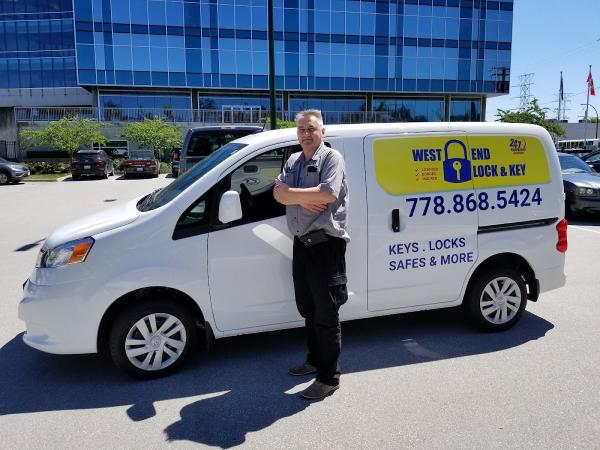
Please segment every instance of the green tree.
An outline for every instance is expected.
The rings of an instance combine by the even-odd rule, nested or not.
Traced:
[[[102,145],[108,143],[108,139],[99,130],[106,125],[98,123],[91,119],[83,119],[79,117],[64,117],[57,121],[51,122],[47,127],[42,130],[22,129],[20,135],[22,148],[29,148],[35,146],[47,146],[66,151],[72,156],[76,151],[85,146],[89,147],[93,142]]]
[[[541,108],[538,103],[538,99],[534,98],[523,111],[513,111],[498,109],[497,114],[500,122],[513,123],[526,123],[538,125],[544,128],[552,134],[559,136],[564,136],[565,132],[563,128],[555,122],[552,121],[546,118],[546,114],[549,109],[547,108]]]
[[[161,157],[167,152],[177,147],[181,147],[183,143],[181,128],[167,123],[159,117],[152,119],[146,119],[142,122],[136,122],[125,125],[124,132],[122,136],[130,141],[135,142],[141,148],[153,150],[156,156]]]

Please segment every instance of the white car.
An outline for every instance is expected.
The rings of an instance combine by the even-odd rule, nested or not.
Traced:
[[[25,286],[18,314],[28,327],[23,339],[30,346],[49,353],[90,353],[107,350],[117,366],[138,377],[154,377],[174,371],[184,360],[197,338],[207,339],[302,326],[294,299],[291,271],[292,240],[287,229],[283,207],[272,198],[273,181],[291,153],[299,150],[294,128],[254,134],[224,145],[163,189],[119,207],[103,211],[60,228],[45,241],[36,266]],[[527,125],[474,123],[402,123],[327,126],[326,143],[344,154],[350,195],[349,222],[351,239],[347,256],[349,300],[340,311],[343,320],[462,305],[476,325],[489,330],[504,330],[519,321],[528,300],[537,301],[539,294],[565,284],[564,265],[567,242],[562,181],[557,155],[550,137],[543,128]]]

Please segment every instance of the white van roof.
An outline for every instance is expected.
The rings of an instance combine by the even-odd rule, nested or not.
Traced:
[[[505,133],[543,135],[547,136],[547,132],[541,127],[535,125],[492,122],[409,122],[407,123],[374,123],[331,125],[325,125],[326,137],[359,137],[372,134],[434,132],[452,133],[456,132],[489,134],[496,133]],[[241,138],[236,141],[250,145],[257,143],[268,144],[296,140],[296,128],[287,128],[252,134]]]

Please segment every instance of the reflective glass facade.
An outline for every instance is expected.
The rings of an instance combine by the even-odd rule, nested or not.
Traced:
[[[244,107],[255,107],[268,112],[270,105],[270,101],[268,95],[258,95],[254,94],[239,96],[241,95],[206,95],[202,94],[198,96],[198,109],[227,109],[233,107],[243,108]],[[276,98],[276,107],[278,111],[282,108],[282,98],[279,94]]]
[[[199,110],[230,111],[258,111],[261,119],[269,108],[268,71],[267,0],[0,0],[0,88],[83,87],[94,93],[100,113],[106,120],[129,120],[157,116],[181,120],[201,121],[210,116]],[[277,108],[286,119],[305,108],[321,108],[328,122],[394,121],[482,120],[486,96],[508,93],[511,53],[513,0],[274,0],[275,49]]]
[[[2,0],[0,4],[0,89],[5,88],[77,87],[75,52],[73,13],[72,0]]]
[[[402,98],[398,99],[388,98],[373,98],[373,111],[377,116],[378,121],[396,121],[403,122],[426,121],[442,121],[444,118],[444,98]]]
[[[277,88],[290,91],[461,93],[492,94],[502,91],[502,68],[510,68],[513,0],[370,0],[274,0]],[[267,89],[268,82],[267,0],[74,0],[79,84],[86,85],[179,87],[234,89]]]

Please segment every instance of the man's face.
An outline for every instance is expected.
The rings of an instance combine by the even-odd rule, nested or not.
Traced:
[[[313,151],[320,145],[325,134],[325,128],[321,125],[319,123],[316,118],[312,116],[304,117],[299,120],[297,126],[297,132],[298,140],[303,149],[307,151]]]

